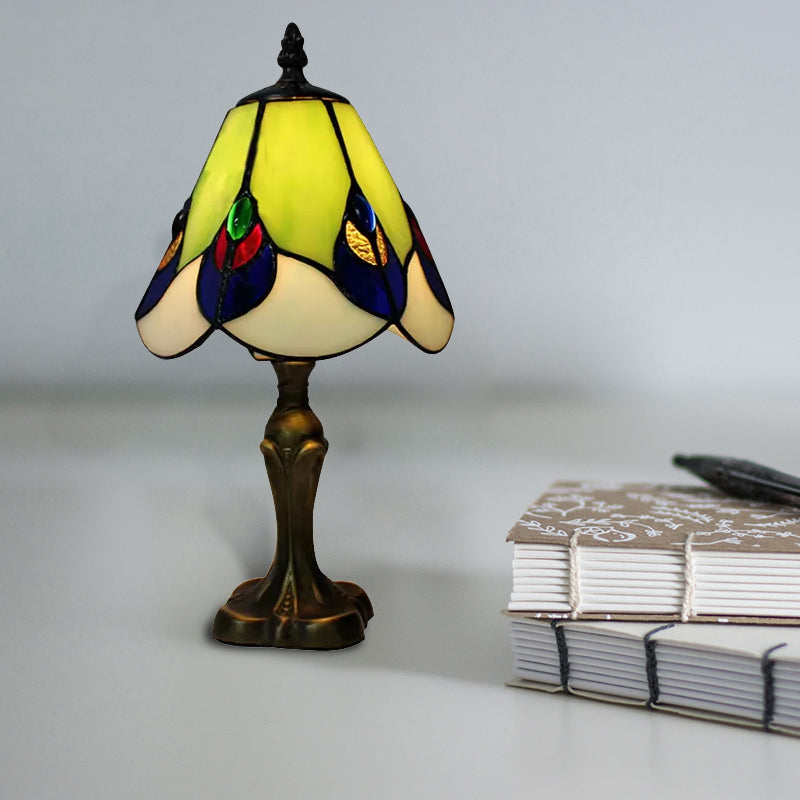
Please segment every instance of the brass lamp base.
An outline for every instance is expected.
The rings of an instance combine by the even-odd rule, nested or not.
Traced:
[[[272,362],[278,377],[279,398],[275,409],[269,419],[261,445],[275,504],[277,523],[277,545],[272,565],[266,577],[247,581],[239,586],[215,616],[211,636],[226,644],[311,649],[338,649],[363,641],[365,626],[374,613],[365,591],[351,582],[331,582],[318,568],[313,547],[313,507],[320,473],[327,446],[321,424],[308,405],[308,378],[314,362]]]
[[[328,602],[307,605],[297,613],[283,614],[262,601],[261,591],[265,589],[268,578],[247,580],[235,590],[229,600],[217,613],[212,630],[215,639],[227,644],[307,649],[339,649],[356,644],[364,639],[364,630],[373,613],[370,601],[363,589],[355,584],[346,582],[328,582],[333,590]]]

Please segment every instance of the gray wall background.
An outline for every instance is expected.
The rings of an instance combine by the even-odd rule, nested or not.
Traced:
[[[798,393],[800,174],[800,6],[792,2],[403,2],[136,2],[5,2],[0,10],[2,183],[3,312],[0,316],[0,387],[200,387],[230,391],[264,383],[264,367],[220,333],[186,358],[161,363],[142,348],[132,320],[134,309],[168,241],[172,217],[190,191],[226,110],[245,94],[277,78],[276,56],[285,24],[294,19],[306,38],[309,80],[345,94],[358,109],[402,191],[417,212],[457,310],[454,338],[441,356],[426,356],[390,334],[345,357],[318,366],[315,378],[329,387],[384,387],[439,392],[515,387],[521,391],[616,395],[749,392]]]

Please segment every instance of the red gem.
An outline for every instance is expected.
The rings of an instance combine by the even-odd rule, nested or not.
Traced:
[[[416,219],[412,212],[410,219],[413,235],[423,253],[430,261],[434,261],[433,257]]]
[[[232,268],[235,269],[251,261],[258,251],[261,245],[263,237],[261,225],[256,224],[251,233],[239,243],[235,251]]]
[[[228,244],[228,238],[225,229],[223,228],[218,235],[214,255],[214,262],[218,270],[223,270],[224,262]]]

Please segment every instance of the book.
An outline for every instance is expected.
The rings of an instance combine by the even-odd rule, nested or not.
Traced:
[[[754,727],[800,736],[800,627],[700,624],[546,620],[512,616],[511,623],[514,676],[509,685],[555,692],[563,691],[588,697]]]
[[[547,619],[598,619],[603,620],[729,622],[800,626],[800,509],[732,498],[712,488],[646,484],[558,482],[532,503],[507,536],[514,543],[512,591],[508,611],[521,615]]]

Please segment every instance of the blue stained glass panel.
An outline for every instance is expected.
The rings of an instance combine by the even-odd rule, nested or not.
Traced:
[[[276,256],[266,240],[261,250],[250,262],[233,269],[227,268],[219,269],[215,263],[211,247],[203,258],[200,268],[197,286],[197,299],[203,316],[216,327],[241,316],[254,308],[266,298],[274,284],[276,272]]]

